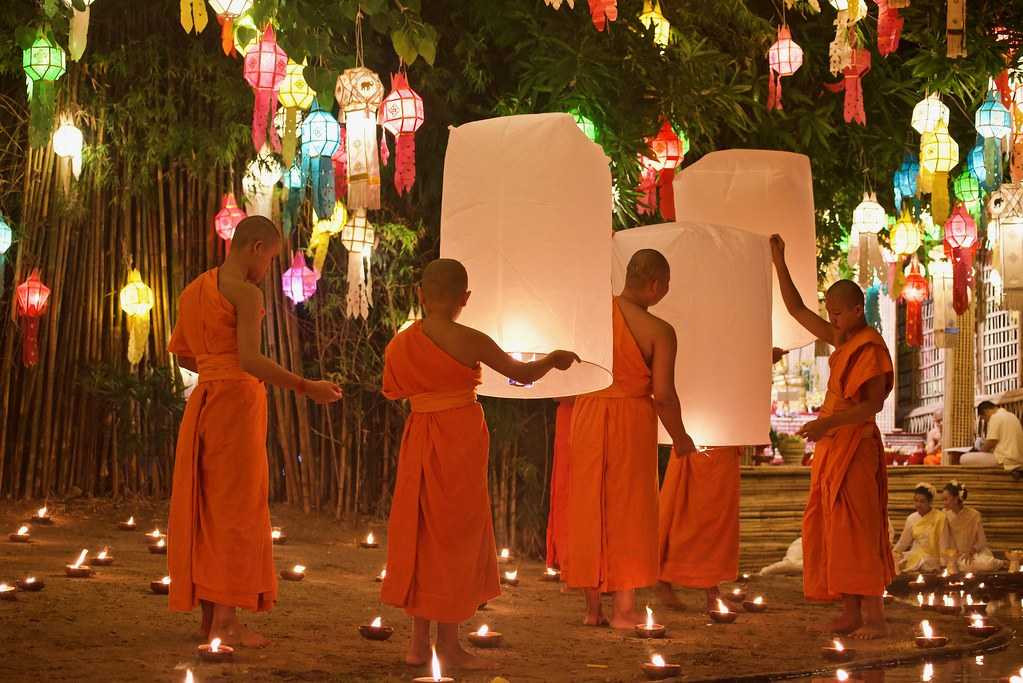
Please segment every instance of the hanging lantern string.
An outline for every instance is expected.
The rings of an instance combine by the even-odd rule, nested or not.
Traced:
[[[356,65],[360,67],[364,66],[363,40],[362,29],[362,16],[361,5],[357,12],[355,23],[355,37]]]

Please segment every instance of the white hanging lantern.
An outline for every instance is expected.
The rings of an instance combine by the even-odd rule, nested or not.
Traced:
[[[371,258],[375,240],[375,231],[367,216],[365,208],[352,211],[347,224],[341,229],[341,238],[342,244],[348,252],[347,293],[346,292],[347,317],[367,318],[372,301]]]
[[[997,224],[998,240],[997,249],[999,258],[998,262],[1005,307],[1012,310],[1023,311],[1023,183],[1004,183],[989,196],[987,206],[991,224]]]
[[[887,215],[885,209],[877,202],[875,193],[864,193],[863,201],[854,209],[850,245],[852,249],[852,235],[857,239],[856,249],[858,257],[858,268],[859,282],[861,286],[868,287],[877,279],[884,279],[885,267],[877,235],[887,227]]]
[[[911,120],[912,127],[921,135],[934,131],[940,123],[948,125],[950,113],[948,107],[942,102],[938,93],[930,93],[914,107]]]
[[[70,173],[76,180],[80,178],[82,167],[82,154],[84,143],[82,131],[74,125],[70,118],[65,116],[53,136],[52,144],[54,152],[61,160],[66,160],[70,168]],[[68,192],[70,188],[70,182],[67,169],[63,165],[59,171],[64,191]]]

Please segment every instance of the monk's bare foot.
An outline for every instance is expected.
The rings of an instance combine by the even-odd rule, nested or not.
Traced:
[[[844,614],[826,623],[819,628],[820,632],[826,634],[839,634],[844,635],[849,634],[858,629],[863,625],[861,619],[856,616]]]
[[[202,601],[202,619],[200,628],[197,634],[197,639],[201,642],[209,642],[210,638],[210,633],[213,621],[213,605],[205,601]]]
[[[645,623],[646,618],[645,614],[642,615],[635,611],[629,611],[631,612],[619,613],[614,614],[610,622],[611,628],[622,630],[630,630],[639,624]]]
[[[865,623],[857,629],[849,633],[849,637],[859,640],[869,640],[885,638],[889,635],[887,625],[884,621],[880,623]]]
[[[211,628],[210,634],[211,638],[220,638],[224,643],[234,647],[240,646],[250,648],[264,648],[270,645],[271,641],[260,634],[238,623],[236,623],[226,628],[218,628],[216,624]]]
[[[486,670],[493,670],[498,668],[499,664],[496,662],[478,657],[464,650],[459,644],[451,648],[443,650],[438,649],[438,657],[445,671],[456,669],[465,671]]]
[[[676,611],[683,611],[685,608],[684,604],[679,600],[670,583],[658,581],[655,587],[655,594],[659,601],[663,606]]]

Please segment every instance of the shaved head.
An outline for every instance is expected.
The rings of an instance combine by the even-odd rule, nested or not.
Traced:
[[[864,294],[861,288],[853,280],[844,279],[836,282],[826,291],[826,298],[847,307],[864,306],[865,302]]]
[[[442,304],[458,303],[468,289],[468,276],[465,268],[458,260],[441,258],[430,262],[424,269],[421,284],[423,295],[427,302]]]
[[[241,248],[257,242],[262,242],[267,245],[278,244],[281,240],[280,232],[272,221],[263,216],[256,215],[247,217],[238,223],[231,241],[233,248]]]
[[[666,258],[658,251],[651,249],[641,249],[632,256],[627,267],[626,276],[626,286],[632,288],[641,288],[653,282],[667,282],[670,275],[670,267]]]

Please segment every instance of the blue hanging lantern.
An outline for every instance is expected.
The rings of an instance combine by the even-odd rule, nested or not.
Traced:
[[[333,211],[335,202],[334,189],[334,172],[332,157],[340,147],[341,127],[336,118],[320,107],[315,101],[309,114],[304,119],[301,126],[301,174],[312,183],[313,207],[317,217],[322,220],[330,217]]]
[[[902,163],[893,176],[893,185],[896,213],[900,213],[902,209],[902,202],[906,199],[915,198],[918,190],[918,179],[920,168],[919,163],[914,155],[907,153]]]
[[[977,143],[970,151],[967,156],[967,165],[970,171],[978,181],[983,188],[988,189],[988,185],[987,180],[988,176],[985,164],[984,140],[978,137]]]
[[[880,292],[880,284],[875,284],[867,288],[865,295],[865,307],[864,311],[867,324],[879,332],[882,332],[882,325],[879,302]]]
[[[978,109],[975,115],[975,126],[983,141],[983,155],[986,178],[985,189],[991,191],[995,189],[1001,184],[1002,168],[1002,154],[1001,141],[1012,133],[1012,116],[996,95],[996,90],[990,90],[985,101]]]

